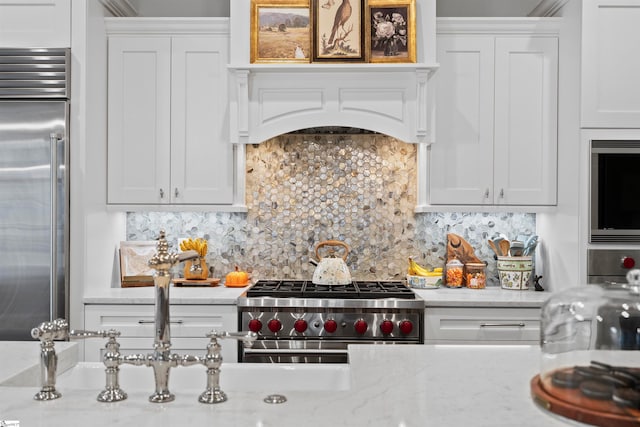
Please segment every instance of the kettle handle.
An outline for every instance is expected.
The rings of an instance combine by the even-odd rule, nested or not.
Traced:
[[[333,240],[329,240],[318,243],[315,248],[315,255],[319,262],[322,258],[319,254],[319,249],[324,246],[342,246],[345,250],[345,252],[342,258],[345,262],[349,253],[349,248],[347,244],[341,241]]]

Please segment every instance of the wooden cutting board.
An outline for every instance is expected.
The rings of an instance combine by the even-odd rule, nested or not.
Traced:
[[[218,286],[220,282],[220,278],[194,279],[175,278],[177,279],[173,279],[174,286],[185,287],[213,287]]]
[[[605,401],[587,398],[580,394],[578,390],[555,387],[549,381],[541,379],[540,375],[536,375],[530,382],[531,394],[537,404],[551,412],[573,420],[602,427],[640,427],[640,410],[620,407],[610,400]],[[547,390],[552,390],[552,393]]]

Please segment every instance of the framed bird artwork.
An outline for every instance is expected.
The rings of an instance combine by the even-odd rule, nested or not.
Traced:
[[[294,62],[309,63],[311,58],[310,7],[310,0],[251,0],[251,44],[250,63],[275,63]]]
[[[333,62],[366,62],[365,50],[364,23],[366,0],[311,0],[311,17],[313,23],[312,32],[312,62],[328,61]]]
[[[416,63],[416,43],[415,0],[369,0],[366,12],[366,48],[369,61],[373,63],[389,62]]]

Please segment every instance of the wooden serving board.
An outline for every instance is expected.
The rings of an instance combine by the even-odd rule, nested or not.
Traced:
[[[199,287],[197,286],[212,287],[217,286],[220,282],[220,278],[194,279],[175,278],[177,279],[173,279],[174,286],[191,287]]]
[[[543,408],[558,415],[584,423],[602,427],[640,427],[640,410],[622,407],[609,400],[599,400],[586,397],[577,389],[573,389],[557,387],[551,384],[550,377],[543,380],[540,375],[536,375],[530,382],[532,398]]]

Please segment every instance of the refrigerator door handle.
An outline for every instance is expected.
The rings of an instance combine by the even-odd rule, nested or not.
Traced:
[[[57,247],[58,243],[57,233],[58,191],[58,173],[60,166],[58,156],[58,143],[62,141],[62,137],[55,133],[50,133],[50,193],[51,197],[50,210],[50,224],[52,232],[50,234],[50,270],[49,274],[51,299],[50,300],[50,306],[51,320],[56,317],[58,304],[58,295],[57,291],[58,283],[57,271],[58,261]]]

